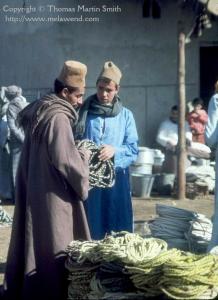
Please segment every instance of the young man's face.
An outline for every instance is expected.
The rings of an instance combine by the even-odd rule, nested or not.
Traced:
[[[99,80],[96,87],[97,87],[97,97],[100,103],[105,104],[111,104],[113,100],[115,95],[117,95],[118,91],[119,91],[119,87],[112,81],[111,81],[108,83],[102,80]]]
[[[69,89],[65,88],[64,95],[65,100],[67,100],[75,109],[79,108],[82,104],[83,102],[83,98],[85,90],[84,88],[79,88],[75,91],[71,92]]]

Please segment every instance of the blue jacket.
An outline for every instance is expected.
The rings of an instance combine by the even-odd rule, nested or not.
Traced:
[[[84,137],[93,141],[98,145],[103,145],[105,144],[113,146],[115,149],[115,156],[114,158],[115,168],[126,168],[137,159],[138,151],[138,136],[134,118],[132,112],[126,108],[124,106],[121,111],[117,116],[113,117],[107,117],[97,116],[92,114],[88,114],[86,122],[86,128],[85,132]]]

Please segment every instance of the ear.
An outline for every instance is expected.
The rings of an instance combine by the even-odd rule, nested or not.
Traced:
[[[118,94],[120,87],[120,85],[117,85],[116,91]]]
[[[69,93],[68,89],[67,88],[63,88],[61,92],[60,93],[63,98],[66,99],[66,98]]]

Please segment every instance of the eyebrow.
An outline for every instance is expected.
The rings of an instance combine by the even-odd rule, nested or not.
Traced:
[[[102,89],[109,91],[113,91],[113,89],[112,88],[108,88],[101,86],[97,86],[97,88]]]

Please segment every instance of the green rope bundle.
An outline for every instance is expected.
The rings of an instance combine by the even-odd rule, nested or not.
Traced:
[[[212,299],[217,295],[218,287],[218,256],[210,254],[204,255],[197,255],[186,252],[180,252],[176,259],[169,259],[163,266],[163,275],[159,283],[160,289],[168,296],[173,299]],[[205,298],[205,293],[208,296]]]
[[[176,249],[167,250],[167,245],[165,241],[153,238],[142,238],[140,235],[126,232],[118,232],[110,236],[106,236],[104,240],[89,242],[74,241],[67,247],[68,257],[66,262],[66,266],[69,271],[69,278],[71,281],[69,288],[69,299],[113,299],[113,294],[115,299],[123,299],[124,293],[126,298],[134,299],[133,295],[142,297],[156,297],[162,294],[166,295],[172,299],[213,299],[217,296],[218,290],[218,256],[212,254],[202,255],[198,255]]]

